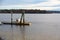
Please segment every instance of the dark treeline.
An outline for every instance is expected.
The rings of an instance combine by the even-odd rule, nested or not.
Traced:
[[[34,9],[36,10],[30,9],[13,9],[7,10],[9,9],[3,9],[5,10],[0,10],[0,13],[12,13],[10,12],[15,13],[22,13],[24,11],[26,13],[60,13],[60,11],[50,11],[44,10],[40,10]]]
[[[36,10],[31,9],[27,10],[29,9],[9,9],[11,10],[3,9],[5,10],[0,10],[0,13],[9,13],[13,12],[14,13],[23,13],[21,12],[25,11],[25,13],[46,13],[46,10],[38,10],[34,9]]]

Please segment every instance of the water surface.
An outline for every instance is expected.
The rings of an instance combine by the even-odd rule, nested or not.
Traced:
[[[25,14],[25,18],[27,18],[25,20],[29,22],[32,22],[32,25],[30,26],[22,26],[12,25],[12,28],[11,25],[0,25],[0,37],[1,37],[5,40],[60,40],[60,14]],[[0,21],[11,21],[10,17],[11,19],[11,15],[9,14],[0,14]],[[20,18],[21,14],[14,14],[13,16],[13,20]]]

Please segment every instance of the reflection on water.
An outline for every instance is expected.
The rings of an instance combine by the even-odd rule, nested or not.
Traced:
[[[1,36],[0,39],[0,40],[4,40]]]
[[[25,27],[23,26],[24,27],[20,27],[20,29],[22,36],[22,40],[25,40]]]
[[[9,25],[0,25],[0,37],[5,40],[60,40],[60,14],[37,14],[29,15],[31,14],[26,14],[25,18],[26,16],[26,20],[33,22],[32,23],[32,25],[30,26],[23,26],[11,25],[13,26]],[[4,18],[5,22],[6,20],[10,20],[10,16],[10,13],[9,15],[5,16],[7,15],[3,15],[3,17],[0,13],[1,17],[0,15],[0,19],[2,22]],[[14,17],[14,19],[21,17],[17,15],[12,16]],[[9,16],[9,17],[6,17],[8,16]],[[17,16],[17,17],[16,18],[16,16]]]
[[[9,26],[4,25],[4,27],[0,27],[0,35],[2,39],[4,39],[4,40],[25,40],[25,26],[15,26],[15,25],[12,25],[12,26],[9,25]],[[11,26],[9,27],[9,26]]]
[[[12,40],[25,40],[25,26],[18,26],[16,28],[18,29],[17,31],[19,32],[16,32],[19,33],[19,34],[16,35],[19,35],[19,37],[18,36],[15,37],[14,33],[15,34],[13,29],[13,25],[11,26],[11,29],[12,29]],[[21,34],[20,36],[19,34]],[[15,37],[15,38],[14,37]],[[20,38],[19,38],[20,37]]]

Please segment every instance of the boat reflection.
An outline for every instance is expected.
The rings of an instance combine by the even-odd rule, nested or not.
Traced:
[[[14,40],[15,39],[15,40],[20,40],[21,39],[21,40],[25,40],[26,38],[25,38],[25,26],[23,25],[23,26],[20,25],[20,26],[19,25],[16,25],[16,28],[17,28],[17,34],[14,33],[14,26],[13,25],[11,26],[11,32],[12,33],[11,36],[12,37],[11,40]],[[19,37],[17,37],[15,35],[18,35]],[[16,34],[14,35],[14,34]],[[21,37],[19,38],[19,37]]]

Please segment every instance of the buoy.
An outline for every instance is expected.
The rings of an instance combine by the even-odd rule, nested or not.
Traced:
[[[16,19],[16,23],[17,21],[19,24],[20,20],[21,19]]]
[[[33,25],[31,24],[33,23],[29,22],[29,26]]]

